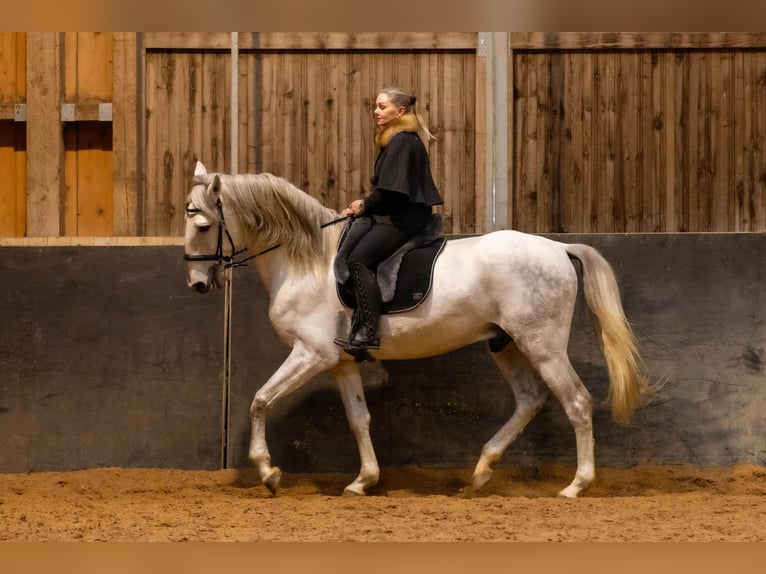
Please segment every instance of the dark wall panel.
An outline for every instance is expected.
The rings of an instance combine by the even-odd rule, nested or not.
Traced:
[[[621,467],[643,462],[721,465],[744,462],[766,464],[766,378],[766,336],[764,304],[766,297],[764,238],[762,234],[551,235],[565,242],[586,242],[600,249],[614,267],[621,287],[626,311],[633,324],[648,372],[659,388],[651,404],[639,411],[628,429],[612,422],[607,406],[607,372],[592,331],[589,315],[580,301],[576,309],[570,346],[571,361],[593,396],[597,464]],[[373,437],[380,463],[474,466],[482,446],[511,414],[514,399],[480,343],[444,356],[414,361],[388,362],[365,366]],[[354,440],[347,424],[339,396],[327,376],[318,378],[274,410],[266,430],[274,464],[291,471],[357,471],[358,459]],[[264,383],[288,353],[268,325],[266,296],[254,270],[244,269],[235,276],[234,301],[231,430],[228,459],[231,466],[246,466],[249,435],[249,405],[256,390]],[[552,399],[508,450],[503,462],[526,465],[553,460],[575,464],[575,436],[560,406]]]
[[[15,472],[76,469],[108,466],[218,469],[221,438],[221,386],[223,304],[218,300],[202,297],[186,289],[181,247],[114,247],[0,247],[0,274],[3,278],[3,295],[0,302],[0,472]]]

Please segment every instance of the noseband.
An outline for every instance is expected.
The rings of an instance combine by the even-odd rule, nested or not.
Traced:
[[[219,198],[216,203],[220,222],[218,229],[217,246],[214,254],[201,254],[195,255],[184,253],[183,258],[187,261],[214,261],[226,268],[233,268],[246,265],[246,262],[257,257],[280,247],[280,244],[275,245],[243,259],[236,261],[235,257],[247,251],[247,247],[237,250],[235,246],[232,238],[226,226],[221,202]],[[231,255],[223,255],[223,241],[224,233],[231,249]],[[321,225],[320,228],[324,228],[346,220],[349,217],[341,217]],[[187,215],[193,215],[202,212],[201,209],[187,205]]]
[[[220,221],[218,228],[217,246],[214,254],[198,254],[196,255],[184,253],[183,260],[190,261],[214,261],[227,268],[243,265],[245,261],[253,258],[253,256],[240,261],[235,261],[234,258],[238,255],[246,251],[246,248],[237,250],[232,239],[231,235],[226,227],[221,202],[219,199],[216,204]],[[224,255],[223,250],[223,241],[224,233],[231,250],[231,255]],[[187,216],[196,214],[202,212],[201,209],[187,205]],[[269,249],[274,249],[275,247]]]

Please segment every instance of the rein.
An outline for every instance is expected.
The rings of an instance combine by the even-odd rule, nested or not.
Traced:
[[[232,238],[225,224],[221,201],[219,199],[216,204],[220,221],[218,231],[217,246],[214,254],[208,254],[192,255],[184,253],[183,260],[190,261],[215,261],[226,268],[234,268],[242,266],[246,266],[246,262],[254,259],[259,256],[279,248],[281,244],[274,245],[257,253],[236,261],[235,257],[247,251],[247,247],[237,250],[235,246]],[[321,225],[319,229],[323,229],[341,222],[347,220],[350,216],[344,216]],[[224,233],[231,249],[231,255],[223,255],[223,237]],[[187,206],[187,214],[192,214],[201,213],[201,209]]]

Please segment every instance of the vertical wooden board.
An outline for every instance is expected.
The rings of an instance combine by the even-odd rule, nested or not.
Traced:
[[[138,206],[138,137],[139,126],[137,92],[138,70],[136,33],[114,32],[113,37],[113,74],[112,103],[113,171],[112,176],[114,220],[114,234],[122,236],[137,236]]]
[[[664,151],[663,155],[664,167],[658,177],[663,179],[665,183],[664,202],[662,225],[665,232],[676,232],[680,230],[682,222],[677,204],[677,199],[680,195],[679,188],[679,180],[677,176],[677,166],[680,158],[676,155],[676,142],[678,131],[678,117],[675,102],[676,92],[680,89],[675,64],[676,58],[674,52],[664,52],[663,57],[664,61],[661,79],[663,89],[661,93],[660,105],[663,111],[662,126]]]
[[[515,66],[519,71],[517,75],[517,86],[519,90],[519,97],[516,116],[517,120],[517,163],[518,167],[515,190],[513,228],[523,231],[534,229],[535,225],[538,185],[537,150],[537,119],[538,115],[537,96],[537,79],[538,75],[536,65],[539,58],[526,54],[521,54]]]
[[[112,101],[113,51],[113,32],[65,32],[65,41],[64,100],[70,102],[89,102]]]
[[[64,126],[64,158],[66,187],[65,188],[65,221],[64,236],[95,236],[104,237],[113,235],[113,208],[111,188],[112,176],[112,124],[101,122],[77,122]]]
[[[757,88],[752,109],[754,118],[753,122],[755,127],[754,140],[754,148],[757,152],[753,159],[753,174],[755,195],[754,208],[756,219],[752,230],[760,232],[766,231],[766,51],[758,51],[755,56],[755,75]]]
[[[66,102],[76,102],[78,98],[78,32],[63,32],[63,39],[63,100]]]
[[[296,185],[300,185],[300,158],[296,152],[304,145],[299,118],[301,98],[299,79],[300,73],[299,59],[301,54],[290,53],[284,55],[280,64],[281,72],[277,74],[278,80],[278,93],[281,97],[279,117],[275,119],[280,123],[279,134],[281,156],[278,166],[283,176]]]
[[[702,179],[700,175],[699,154],[700,130],[704,130],[704,126],[700,128],[699,116],[701,107],[705,104],[700,104],[700,61],[699,54],[693,54],[689,56],[688,87],[688,99],[686,103],[688,111],[687,137],[688,145],[688,162],[686,168],[689,179],[689,186],[686,191],[689,198],[689,231],[694,232],[705,231],[699,220],[700,206],[700,197],[704,190]]]
[[[249,138],[248,129],[252,122],[247,105],[249,90],[247,68],[249,59],[246,53],[239,52],[237,67],[237,94],[236,98],[237,104],[237,147],[238,165],[233,166],[237,173],[246,173],[248,169],[247,159]]]
[[[676,53],[674,60],[674,75],[676,86],[674,94],[674,107],[677,120],[675,124],[675,158],[674,162],[676,186],[675,197],[676,219],[678,226],[677,231],[681,232],[688,231],[690,227],[689,212],[690,214],[689,194],[690,180],[688,171],[689,159],[689,108],[688,104],[689,92],[689,61],[688,54]]]
[[[60,167],[63,160],[63,143],[60,118],[60,99],[61,89],[59,64],[60,38],[58,33],[28,32],[27,37],[27,159],[27,184],[26,233],[30,236],[59,236],[61,229],[61,205],[62,197]]]
[[[487,118],[488,62],[486,56],[481,56],[477,53],[474,66],[474,130],[473,134],[474,142],[474,162],[475,224],[474,233],[482,234],[490,231],[491,223],[488,219],[489,202],[487,169],[488,141]],[[500,222],[498,227],[507,228],[513,228],[513,201],[515,185],[515,172],[514,168],[516,155],[513,143],[515,142],[515,121],[509,121],[509,129],[507,139],[509,166],[507,175],[509,184],[508,205],[508,221]],[[512,64],[516,54],[511,53],[509,57],[508,90],[507,104],[510,118],[515,118],[515,100],[513,96],[515,89],[515,68]]]
[[[650,51],[639,54],[639,92],[641,100],[639,154],[640,200],[638,204],[639,213],[638,224],[639,230],[643,232],[651,232],[658,231],[659,223],[661,187],[662,183],[655,179],[656,171],[656,166],[661,160],[660,150],[655,149],[654,128],[658,112],[654,107],[653,84],[656,79],[655,69],[658,64]]]
[[[441,79],[442,85],[441,142],[439,153],[440,159],[439,163],[441,167],[440,173],[441,181],[449,183],[442,185],[441,191],[444,198],[448,213],[452,216],[448,218],[450,225],[444,229],[446,233],[454,233],[460,226],[460,220],[462,208],[459,192],[456,185],[456,162],[452,154],[457,152],[459,143],[457,119],[454,112],[459,108],[459,90],[453,89],[458,79],[455,62],[451,59],[442,57],[442,70]]]
[[[594,55],[589,52],[580,54],[582,61],[581,79],[582,85],[581,90],[581,143],[582,149],[581,156],[582,166],[581,170],[582,192],[582,209],[579,227],[584,233],[591,233],[597,226],[597,214],[595,210],[594,173],[594,143],[593,139],[594,135],[593,121],[594,115]]]
[[[346,59],[344,54],[337,52],[331,52],[327,55],[328,61],[327,81],[323,115],[326,119],[327,133],[325,143],[325,179],[320,202],[329,207],[339,210],[344,206],[340,200],[340,185],[341,175],[340,168],[341,122],[341,114],[345,112],[340,109],[341,76],[345,68]]]
[[[64,159],[63,163],[64,171],[64,200],[63,204],[64,218],[64,236],[77,236],[78,213],[77,196],[78,171],[77,152],[78,141],[77,134],[77,123],[72,123],[63,125]]]
[[[275,149],[277,144],[276,125],[278,121],[277,109],[280,98],[276,90],[276,55],[265,53],[257,53],[252,58],[253,66],[252,77],[248,83],[252,88],[253,111],[250,115],[252,123],[252,158],[248,165],[253,167],[249,171],[258,172],[269,171],[275,162]]]
[[[559,161],[560,155],[560,138],[561,133],[559,107],[561,102],[560,81],[560,53],[553,52],[546,55],[538,79],[538,102],[542,104],[542,108],[538,107],[538,120],[543,120],[542,130],[538,128],[538,156],[541,170],[540,174],[542,184],[537,193],[536,231],[544,233],[557,231],[559,220],[559,190],[558,180],[560,169]]]
[[[23,237],[25,233],[26,206],[25,195],[26,137],[25,126],[12,121],[0,121],[0,237]]]
[[[336,146],[337,170],[337,187],[330,206],[339,211],[350,202],[349,191],[349,179],[351,162],[350,153],[355,144],[351,139],[351,129],[352,121],[349,115],[349,111],[353,106],[349,97],[350,87],[354,82],[356,76],[351,59],[351,53],[338,54],[337,68],[338,77],[334,83],[336,90],[335,104],[337,108],[338,118]]]
[[[613,233],[618,230],[616,219],[616,200],[615,196],[619,182],[617,178],[618,151],[617,146],[618,109],[617,76],[618,57],[616,53],[605,53],[603,59],[603,81],[602,86],[604,91],[602,103],[603,107],[602,129],[600,146],[603,146],[603,162],[602,166],[604,177],[599,211],[602,215],[599,232]]]
[[[722,52],[718,55],[720,59],[718,77],[719,75],[720,90],[718,98],[719,104],[719,118],[717,123],[719,134],[719,145],[717,153],[717,167],[714,173],[714,209],[719,231],[731,231],[735,228],[736,202],[736,192],[732,174],[733,154],[733,122],[733,65],[732,54],[728,52]]]
[[[582,168],[583,147],[583,86],[585,82],[583,76],[583,54],[576,52],[569,52],[564,54],[563,110],[560,167],[561,227],[564,232],[582,232],[583,210],[584,206]]]
[[[637,96],[637,57],[635,52],[622,53],[618,54],[617,66],[618,92],[617,115],[618,152],[617,161],[617,185],[615,189],[615,232],[637,232],[636,219],[636,200],[638,184],[637,177],[637,145],[638,123],[637,119],[639,100]]]
[[[651,211],[645,215],[651,216],[646,225],[646,231],[662,232],[669,230],[669,219],[673,214],[668,208],[668,197],[672,195],[671,184],[671,172],[672,158],[668,151],[674,149],[669,144],[670,135],[673,130],[673,113],[668,107],[667,95],[669,88],[667,81],[669,53],[657,51],[651,54],[651,72],[649,102],[651,113],[647,115],[648,129],[645,154],[651,159],[650,164],[645,170],[645,189],[650,201],[644,203]]]
[[[143,188],[142,198],[143,210],[139,215],[141,219],[140,226],[146,236],[156,235],[156,227],[153,215],[156,207],[157,193],[161,179],[160,160],[161,140],[166,132],[164,123],[167,119],[167,112],[165,102],[167,98],[167,88],[162,71],[167,64],[170,56],[166,53],[148,52],[145,57],[146,62],[143,103],[144,107],[145,127],[143,147],[144,153],[143,163],[145,184]]]
[[[483,225],[484,213],[484,206],[479,200],[477,193],[476,176],[476,143],[475,134],[478,123],[476,115],[476,61],[473,54],[462,54],[462,82],[464,93],[464,98],[461,111],[462,117],[462,137],[464,154],[457,150],[457,154],[461,161],[461,192],[466,198],[465,224],[460,233],[478,233],[477,229]],[[512,114],[509,108],[508,121],[512,126]],[[507,229],[507,220],[500,226]],[[506,175],[507,186],[511,181]]]
[[[173,232],[173,226],[175,198],[180,181],[179,172],[182,159],[182,147],[185,142],[183,126],[188,125],[194,112],[190,107],[188,85],[197,71],[199,55],[188,53],[171,54],[173,73],[169,80],[169,99],[167,103],[167,118],[165,122],[165,133],[163,138],[166,143],[162,158],[162,186],[158,189],[155,234],[161,236],[178,234]],[[210,107],[217,107],[218,102],[212,101]],[[223,167],[214,169],[223,171]]]
[[[743,51],[736,54],[734,60],[734,87],[732,99],[734,103],[734,132],[733,136],[734,162],[733,169],[734,187],[733,191],[736,195],[735,212],[735,226],[733,231],[749,231],[753,220],[750,210],[749,200],[752,188],[748,185],[750,180],[744,176],[750,164],[751,151],[750,147],[751,137],[745,134],[752,129],[752,123],[746,120],[752,98],[752,82],[748,80],[748,76],[746,72],[746,60],[749,61],[750,52]]]
[[[314,198],[320,199],[325,184],[323,174],[326,161],[326,145],[327,130],[332,128],[324,116],[325,108],[326,80],[327,72],[327,57],[321,53],[312,53],[306,57],[302,90],[303,106],[302,120],[306,134],[306,147],[302,154],[304,158],[301,174],[301,181],[296,184]]]
[[[727,192],[722,186],[723,167],[722,157],[725,147],[722,140],[724,136],[722,128],[722,98],[724,90],[722,83],[722,75],[720,53],[711,52],[708,56],[707,88],[708,110],[706,114],[708,149],[708,179],[709,183],[707,225],[709,231],[723,231],[728,230],[727,220],[728,216],[722,209],[724,196]]]
[[[26,58],[26,35],[22,32],[0,32],[0,103],[18,103],[24,101],[26,94],[25,78]]]

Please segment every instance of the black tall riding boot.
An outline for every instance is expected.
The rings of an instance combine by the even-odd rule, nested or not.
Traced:
[[[350,268],[358,309],[358,328],[350,335],[349,346],[353,351],[362,351],[368,349],[379,349],[380,341],[377,331],[382,304],[380,290],[377,280],[373,272],[360,263],[355,263]]]
[[[350,331],[348,338],[336,338],[334,342],[343,347],[346,352],[352,355],[360,362],[364,360],[372,360],[366,353],[366,349],[379,349],[379,338],[377,334],[378,322],[382,307],[380,291],[377,281],[373,273],[361,264],[356,263],[350,267],[351,282],[353,287],[357,303],[357,307],[353,314]]]

